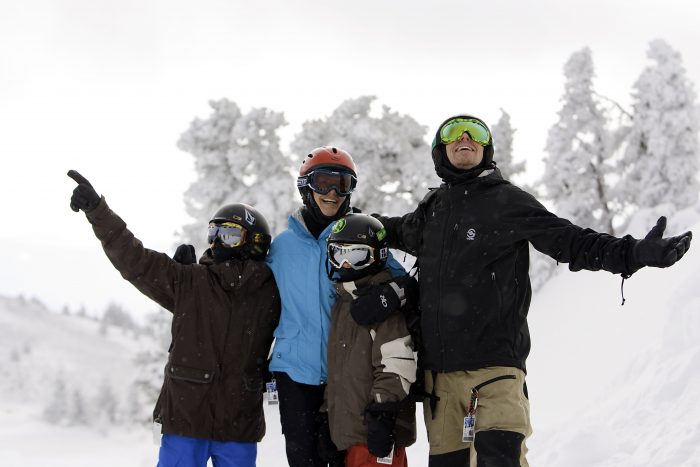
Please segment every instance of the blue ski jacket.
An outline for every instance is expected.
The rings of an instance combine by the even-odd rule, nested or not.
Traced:
[[[269,367],[270,371],[287,373],[294,382],[312,385],[318,385],[327,383],[327,347],[331,316],[331,309],[337,298],[333,284],[328,277],[327,266],[327,239],[331,230],[332,223],[324,229],[317,239],[308,231],[299,208],[288,219],[288,228],[277,236],[273,241],[266,261],[273,273],[280,293],[282,308],[280,322],[274,333],[275,340]],[[390,254],[387,262],[394,276],[405,275],[405,270]]]

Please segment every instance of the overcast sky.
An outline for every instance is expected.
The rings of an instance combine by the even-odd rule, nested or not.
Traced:
[[[493,124],[503,108],[510,113],[516,132],[515,158],[527,160],[532,174],[538,173],[548,128],[554,123],[563,89],[563,65],[572,53],[588,45],[592,50],[599,92],[628,106],[631,87],[643,68],[649,40],[662,37],[681,54],[690,80],[700,84],[700,2],[643,0],[533,1],[508,0],[472,1],[407,1],[367,0],[344,1],[142,0],[0,0],[0,134],[2,225],[0,240],[8,251],[0,269],[0,295],[35,295],[53,307],[85,305],[97,309],[110,299],[132,307],[154,307],[122,283],[103,256],[83,216],[69,211],[68,202],[74,183],[64,175],[72,167],[86,176],[147,246],[172,253],[173,232],[187,221],[181,195],[195,177],[190,156],[176,149],[175,142],[193,118],[209,115],[208,100],[225,97],[238,103],[244,111],[261,106],[284,112],[290,125],[283,131],[288,142],[305,120],[326,116],[345,99],[370,93],[400,113],[410,114],[433,133],[437,124],[453,113],[470,112]]]

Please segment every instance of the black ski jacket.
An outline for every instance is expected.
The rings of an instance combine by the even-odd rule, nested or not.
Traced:
[[[551,213],[532,196],[502,178],[497,168],[482,172],[480,176],[455,184],[443,184],[440,188],[430,191],[413,212],[400,217],[378,216],[388,231],[389,246],[414,254],[418,258],[423,349],[421,359],[423,367],[440,372],[477,369],[492,366],[510,366],[526,370],[525,362],[530,350],[530,340],[527,317],[532,293],[529,276],[529,242],[539,251],[562,263],[569,263],[569,270],[604,270],[629,276],[633,271],[629,264],[631,250],[636,242],[632,237],[619,238],[579,227]]]

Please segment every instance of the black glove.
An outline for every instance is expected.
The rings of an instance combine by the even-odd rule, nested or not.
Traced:
[[[663,238],[663,233],[666,227],[667,219],[663,216],[658,219],[657,223],[642,240],[639,240],[632,250],[632,264],[634,271],[644,266],[648,266],[664,268],[672,265],[676,262],[681,259],[690,246],[692,235],[690,231],[678,236]]]
[[[394,402],[379,403],[373,402],[366,407],[365,416],[368,427],[367,443],[369,452],[373,455],[379,457],[385,457],[390,453],[394,443],[394,429],[398,408],[398,403]]]
[[[343,463],[345,452],[338,450],[331,437],[328,416],[327,412],[321,412],[317,414],[316,420],[318,429],[316,446],[318,456],[325,464],[338,465],[343,465]]]
[[[413,278],[407,275],[402,277],[394,278],[390,282],[361,288],[355,291],[357,297],[353,300],[350,310],[351,315],[356,323],[362,325],[369,325],[385,321],[390,314],[397,310],[409,300],[414,303],[417,301],[418,291],[417,281]]]
[[[71,209],[75,212],[82,210],[88,212],[96,208],[100,200],[100,197],[86,178],[74,170],[69,170],[67,175],[79,184],[74,190],[71,198],[70,205]]]
[[[173,260],[179,263],[184,265],[188,265],[195,264],[197,261],[195,254],[195,250],[193,246],[188,244],[182,244],[177,247],[175,254],[173,256]]]

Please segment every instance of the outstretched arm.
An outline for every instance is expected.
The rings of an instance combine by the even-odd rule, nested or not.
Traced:
[[[142,244],[126,227],[126,223],[109,208],[104,198],[99,196],[88,180],[76,171],[70,170],[67,175],[78,183],[72,194],[70,205],[75,212],[84,211],[88,220],[92,224],[95,234],[102,244],[103,248],[109,259],[122,276],[148,297],[170,311],[174,311],[175,289],[182,266],[164,254],[144,248]]]

